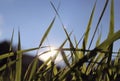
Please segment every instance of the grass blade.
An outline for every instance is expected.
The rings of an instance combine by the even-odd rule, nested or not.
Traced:
[[[11,38],[9,51],[13,50],[12,49],[12,46],[14,34],[14,30],[13,28],[12,37]]]
[[[96,2],[95,2],[91,15],[88,23],[87,28],[85,32],[85,36],[84,36],[82,48],[85,50],[87,45],[88,39],[89,34],[91,25],[92,23],[94,13],[96,6]],[[83,52],[83,54],[84,54],[84,53]]]
[[[112,36],[108,38],[101,44],[96,48],[103,50],[105,49],[103,48],[109,48],[107,47],[115,41],[119,39],[120,39],[120,30],[118,31],[112,35]]]
[[[54,17],[48,28],[45,32],[45,33],[42,38],[40,42],[39,48],[40,46],[41,48],[41,46],[45,40],[48,35],[50,31],[53,26],[54,22],[56,18],[57,17]]]
[[[84,62],[86,62],[91,58],[97,55],[97,51],[100,50],[104,50],[102,49],[106,48],[115,41],[119,39],[120,39],[120,30],[118,31],[115,33],[114,32],[114,36],[113,34],[110,38],[108,38],[104,41],[97,47],[90,52],[90,53],[86,55],[75,64],[70,67],[72,68],[68,68],[62,75],[62,76],[59,77],[59,79],[60,81],[64,79],[65,77],[66,75],[67,77],[67,73],[68,75],[71,71],[72,70],[77,67],[78,67],[82,66]]]
[[[40,49],[43,43],[47,37],[51,29],[52,28],[56,17],[54,17],[48,28],[45,32],[45,33],[42,38],[39,45],[39,47]],[[29,79],[28,81],[31,81],[33,76],[34,76],[37,66],[38,62],[38,56],[35,57],[37,58],[35,58],[33,63],[32,66]]]
[[[109,29],[108,38],[112,35],[114,34],[114,0],[111,0],[111,6],[110,13],[111,11],[110,16],[110,25]],[[108,48],[109,51],[108,56],[108,63],[109,65],[112,57],[113,46],[113,42]]]
[[[61,49],[61,54],[64,61],[67,66],[70,67],[70,65],[66,55],[64,51],[62,50]]]
[[[21,71],[22,67],[22,53],[18,53],[20,54],[17,54],[16,59],[16,72],[15,81],[21,81],[21,73],[22,69]],[[21,50],[21,43],[20,36],[20,32],[18,32],[18,50]]]
[[[108,36],[109,37],[114,34],[114,0],[111,0],[111,6],[110,13],[111,11],[110,16],[110,26]]]
[[[13,76],[14,78],[13,73],[13,72],[11,68],[11,65],[10,65],[12,61],[11,60],[8,56],[7,60],[8,62],[7,67],[9,68],[10,72],[10,77],[9,75],[10,80],[14,80]],[[10,42],[9,53],[9,55],[12,50],[12,46],[14,34],[14,30],[13,28],[12,36]],[[10,64],[9,65],[9,63],[10,63]]]
[[[108,4],[109,0],[106,0],[106,2],[100,16],[97,24],[94,32],[91,40],[89,45],[88,49],[91,47],[93,40],[96,34],[98,28],[103,16],[105,11]]]

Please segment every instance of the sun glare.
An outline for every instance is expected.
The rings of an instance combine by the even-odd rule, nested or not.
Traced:
[[[55,49],[57,48],[53,46],[49,46],[51,47],[48,47],[42,50],[42,53],[40,50],[39,55],[40,60],[47,61],[48,59],[53,57],[57,52]]]

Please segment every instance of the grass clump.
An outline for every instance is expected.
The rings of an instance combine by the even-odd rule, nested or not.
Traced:
[[[110,24],[108,36],[104,41],[100,43],[101,37],[101,33],[99,36],[96,42],[96,47],[95,45],[94,49],[90,50],[91,45],[94,41],[93,40],[96,34],[97,30],[105,11],[109,0],[106,0],[105,6],[104,7],[102,11],[97,24],[93,35],[91,40],[88,40],[89,34],[91,27],[92,21],[94,16],[94,12],[96,7],[96,1],[93,8],[86,30],[82,39],[84,40],[80,49],[78,46],[80,42],[79,40],[78,43],[75,37],[74,44],[70,37],[72,33],[69,34],[65,28],[63,23],[62,22],[59,14],[53,3],[51,1],[51,4],[56,13],[56,15],[53,19],[45,33],[42,38],[38,47],[25,50],[22,50],[21,48],[20,33],[18,35],[18,49],[16,52],[16,60],[12,61],[9,58],[10,56],[14,56],[14,52],[12,51],[11,50],[13,38],[13,34],[11,38],[10,52],[0,55],[0,59],[2,62],[2,59],[7,58],[9,59],[9,60],[8,64],[4,64],[4,65],[0,67],[0,71],[2,71],[6,69],[7,68],[11,69],[11,67],[9,67],[13,64],[16,64],[15,68],[18,68],[14,70],[10,70],[9,76],[7,77],[3,77],[2,72],[0,75],[0,81],[2,81],[6,79],[3,78],[10,78],[5,81],[9,80],[12,81],[57,81],[118,81],[120,78],[120,60],[119,62],[120,56],[120,50],[117,51],[119,52],[113,52],[114,45],[113,47],[114,42],[120,39],[120,30],[119,30],[116,32],[114,32],[114,0],[111,0],[110,17],[110,21],[109,26]],[[51,58],[50,58],[40,66],[38,68],[37,65],[39,60],[38,59],[37,60],[38,56],[37,54],[36,56],[31,63],[26,71],[25,75],[22,80],[21,78],[22,74],[22,65],[21,67],[22,61],[22,53],[30,51],[35,50],[41,49],[44,42],[53,26],[56,18],[56,16],[58,16],[62,24],[62,26],[66,36],[66,38],[64,41],[57,50],[56,56],[55,54],[53,57],[51,62]],[[63,68],[58,68],[55,63],[55,60],[59,53],[60,55],[61,53],[64,63],[65,61],[66,66]],[[69,44],[70,47],[66,48],[64,48],[64,46],[68,40]],[[69,51],[70,54],[69,54],[71,58],[69,60],[67,55],[68,55],[66,51]],[[88,49],[86,48],[87,46],[88,41],[90,41],[90,43]],[[114,53],[116,53],[116,56],[113,60],[112,57]],[[47,65],[49,61],[50,63],[51,64]]]

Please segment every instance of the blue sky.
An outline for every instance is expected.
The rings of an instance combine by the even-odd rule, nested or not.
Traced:
[[[17,37],[18,28],[20,29],[22,46],[25,49],[38,46],[42,36],[52,20],[55,15],[55,12],[50,3],[50,0],[0,0],[0,41],[7,39],[8,41],[11,37],[11,35],[14,27],[15,32],[14,37],[14,43],[17,44]],[[61,3],[59,11],[58,11],[64,24],[68,31],[69,32],[73,30],[73,35],[75,35],[78,41],[80,39],[85,31],[91,12],[95,2],[95,0],[61,0]],[[66,37],[61,25],[61,24],[58,18],[56,18],[56,20],[52,29],[49,35],[48,36],[48,40],[45,42],[48,44],[53,45],[58,47],[64,40]],[[103,18],[101,23],[100,24],[100,30],[102,30],[102,42],[107,36],[109,25],[109,15],[110,9],[109,11],[110,4],[109,2],[109,4]],[[92,36],[97,22],[105,2],[105,0],[98,0],[95,12],[92,26],[92,30],[90,33],[91,37]],[[120,30],[120,10],[119,6],[120,0],[114,0],[115,2],[115,31]],[[51,0],[55,6],[56,7],[58,6],[59,2],[59,0]],[[116,45],[119,45],[119,42],[116,42]],[[119,47],[116,47],[117,51]],[[97,34],[96,37],[98,36]]]

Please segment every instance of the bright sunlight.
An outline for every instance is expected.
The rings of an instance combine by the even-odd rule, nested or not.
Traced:
[[[43,60],[44,62],[48,60],[50,57],[51,59],[51,61],[57,52],[56,48],[57,50],[57,48],[53,46],[49,46],[44,48],[43,48],[40,50],[38,55],[39,55],[40,60]],[[61,58],[57,58],[57,60],[55,61],[57,61]],[[49,61],[48,65],[50,63]]]

